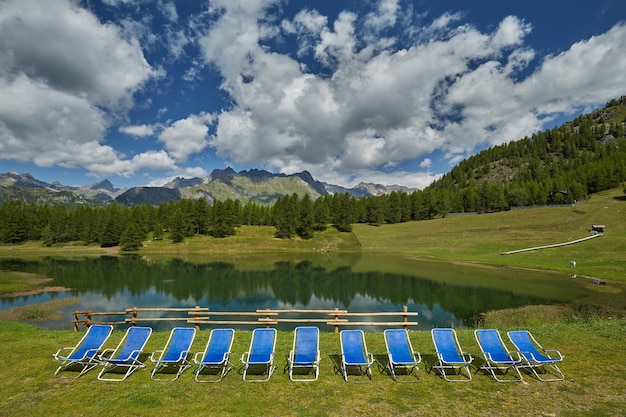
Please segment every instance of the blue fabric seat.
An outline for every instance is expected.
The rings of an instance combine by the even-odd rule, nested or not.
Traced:
[[[194,362],[199,365],[195,375],[196,382],[220,382],[226,374],[235,367],[230,361],[231,350],[234,338],[234,329],[212,329],[204,352],[197,352],[194,358]],[[201,377],[204,370],[219,376],[215,379]]]
[[[437,357],[437,361],[431,368],[440,373],[445,380],[451,382],[467,382],[472,380],[472,376],[470,372],[469,367],[473,360],[472,355],[466,352],[461,349],[455,330],[451,328],[436,328],[431,330],[431,334],[435,348]],[[456,377],[450,378],[447,371],[452,371]]]
[[[556,363],[563,361],[563,356],[558,350],[552,349],[546,350],[538,343],[530,332],[526,330],[508,331],[508,337],[518,350],[522,356],[523,360],[520,368],[528,370],[532,372],[536,378],[542,381],[558,381],[566,379]]]
[[[175,376],[169,380],[176,380],[187,368],[191,366],[187,358],[196,333],[195,328],[176,327],[172,330],[163,350],[158,350],[153,352],[150,359],[156,364],[151,374],[151,379],[166,379],[157,377],[157,373],[170,369],[174,370]]]
[[[258,328],[253,330],[250,346],[248,351],[243,353],[240,360],[244,364],[243,377],[243,381],[254,382],[263,382],[269,380],[275,368],[274,361],[276,338],[276,330],[269,328]],[[268,375],[264,378],[251,378],[248,376],[253,375]]]
[[[387,349],[388,363],[386,368],[394,381],[400,381],[397,377],[397,371],[401,371],[407,375],[414,375],[417,381],[419,378],[419,370],[418,365],[421,361],[421,356],[419,352],[413,351],[408,332],[404,329],[388,329],[384,331],[384,337]]]
[[[522,360],[521,355],[516,351],[509,351],[504,344],[497,329],[479,329],[474,332],[477,341],[485,359],[485,363],[479,368],[489,372],[497,382],[518,382],[522,380],[518,367]],[[499,377],[500,373],[508,374],[509,369],[514,372],[513,379],[506,379]]]
[[[295,327],[293,345],[288,357],[288,368],[290,381],[314,381],[318,379],[319,373],[319,365],[321,358],[319,347],[319,327]],[[305,372],[309,373],[313,371],[313,376],[308,378],[296,376]]]
[[[76,346],[61,348],[53,355],[55,359],[61,361],[61,365],[56,370],[54,376],[57,377],[61,371],[70,370],[75,367],[80,368],[80,373],[75,378],[82,376],[83,374],[96,367],[102,363],[95,357],[110,335],[112,330],[112,325],[106,325],[94,324],[89,327],[84,335]]]
[[[362,330],[342,330],[340,333],[341,355],[341,371],[346,382],[350,382],[348,376],[350,370],[356,371],[356,374],[361,376],[366,375],[371,382],[372,376],[371,366],[374,362],[373,355],[367,351],[364,334]]]
[[[111,381],[120,381],[124,380],[135,371],[146,366],[140,359],[141,353],[152,333],[152,329],[148,327],[133,327],[128,328],[124,336],[115,349],[106,349],[100,354],[99,359],[104,366],[98,376],[98,380]],[[121,378],[105,375],[117,368],[127,369]]]

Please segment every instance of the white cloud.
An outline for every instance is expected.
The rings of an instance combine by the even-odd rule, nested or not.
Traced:
[[[377,31],[380,31],[396,24],[397,15],[399,7],[398,0],[379,0],[377,10],[368,14],[365,18],[365,25]]]
[[[143,124],[145,125],[123,126],[119,128],[120,133],[121,132],[132,136],[139,137],[152,136],[155,132],[155,126],[147,125]]]
[[[267,27],[266,8],[222,5],[222,14],[200,40],[206,63],[219,69],[224,81],[222,87],[233,99],[233,107],[219,114],[210,144],[220,156],[245,165],[262,165],[285,172],[307,169],[325,179],[338,175],[344,179],[396,165],[404,161],[422,160],[438,149],[452,162],[466,156],[481,145],[503,143],[537,131],[557,111],[572,111],[581,105],[601,103],[623,90],[623,75],[626,68],[626,26],[617,26],[605,34],[577,44],[560,55],[545,58],[533,73],[520,80],[519,76],[537,56],[524,42],[532,27],[514,16],[505,17],[492,32],[482,32],[467,23],[452,27],[462,15],[446,13],[421,30],[414,43],[401,49],[391,43],[371,45],[361,42],[369,34],[359,32],[359,27],[374,28],[393,24],[397,3],[380,1],[377,11],[365,17],[367,25],[360,25],[356,14],[341,11],[334,23],[313,10],[303,10],[291,21],[279,22],[284,34],[298,39],[300,63],[294,57],[276,53],[260,44],[275,33]],[[305,56],[316,60],[332,72],[323,76],[306,72]],[[422,168],[431,168],[430,159],[425,159]]]
[[[168,152],[178,161],[185,162],[191,154],[198,153],[205,149],[208,145],[208,135],[209,127],[215,119],[214,115],[202,113],[198,115],[191,115],[184,119],[178,120],[167,127],[159,134],[159,140],[164,143]]]
[[[126,36],[116,25],[100,23],[92,13],[78,6],[76,2],[67,0],[6,0],[0,3],[0,96],[11,100],[0,100],[0,154],[4,158],[20,161],[31,161],[39,166],[85,167],[100,172],[102,167],[125,166],[131,162],[119,160],[123,156],[110,146],[101,144],[112,120],[124,114],[133,106],[133,97],[146,81],[159,75],[146,61],[137,40]],[[131,172],[133,169],[123,168],[120,172]]]

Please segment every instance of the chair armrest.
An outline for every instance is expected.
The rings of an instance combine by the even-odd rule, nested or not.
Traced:
[[[103,350],[99,356],[97,357],[101,360],[104,360],[111,359],[111,355],[112,355],[114,350],[113,348],[109,348],[104,350]],[[109,353],[109,357],[103,357],[108,353]]]
[[[510,351],[509,354],[509,356],[517,362],[521,362],[523,359],[523,358],[520,352],[516,351]]]
[[[193,361],[197,364],[199,364],[201,361],[197,358],[201,357],[202,354],[204,354],[204,352],[196,352],[193,358]]]
[[[375,360],[373,355],[372,353],[368,353],[367,356],[368,363],[369,365],[373,364]]]
[[[474,358],[473,357],[470,353],[466,352],[462,352],[461,354],[463,358],[464,358],[466,362],[470,363],[472,362]]]
[[[292,363],[294,360],[294,354],[295,356],[294,350],[290,350],[288,357],[288,362]]]
[[[160,353],[162,356],[163,350],[155,350],[151,355],[150,360],[154,362],[158,362],[159,360],[160,359],[155,359],[155,355],[158,353]]]
[[[242,363],[246,363],[249,356],[249,352],[244,352],[241,357],[240,360]],[[247,359],[244,359],[245,358]]]
[[[551,349],[549,350],[545,350],[546,355],[552,359],[557,359],[561,360],[565,357],[557,350],[555,349]],[[559,357],[554,357],[550,354],[557,354],[555,355]]]
[[[415,351],[414,350],[413,355],[417,357],[417,363],[420,363],[422,360],[421,354],[419,352]]]
[[[67,358],[66,356],[60,356],[61,352],[67,350],[69,350],[70,352],[75,348],[73,347],[63,347],[65,348],[61,348],[54,354],[53,355],[56,359],[63,360]]]

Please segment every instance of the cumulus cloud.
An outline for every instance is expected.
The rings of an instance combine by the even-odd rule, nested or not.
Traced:
[[[514,16],[505,17],[492,32],[480,30],[468,24],[454,26],[461,16],[448,13],[434,19],[432,24],[421,29],[412,44],[397,48],[393,43],[372,45],[364,42],[372,32],[396,24],[398,2],[379,1],[376,10],[362,18],[351,12],[341,12],[333,22],[315,10],[304,9],[292,20],[279,23],[282,35],[295,37],[299,43],[298,54],[291,56],[274,52],[264,45],[279,35],[268,26],[267,8],[258,3],[245,9],[237,2],[221,3],[219,18],[200,40],[206,63],[219,69],[223,80],[222,88],[231,96],[234,106],[220,113],[210,143],[220,156],[248,165],[261,164],[284,172],[307,169],[324,179],[336,174],[346,179],[376,172],[384,179],[384,168],[413,160],[424,169],[432,166],[431,152],[440,151],[452,165],[481,145],[497,144],[520,138],[541,129],[557,112],[571,112],[583,105],[600,103],[623,89],[623,75],[626,68],[626,26],[618,25],[605,34],[580,42],[558,55],[545,57],[525,78],[520,76],[537,54],[524,43],[532,25]],[[319,75],[306,71],[311,59],[330,71]],[[414,184],[432,175],[426,171],[406,184]]]
[[[119,26],[101,23],[88,11],[67,0],[7,0],[0,3],[0,96],[12,98],[0,101],[0,147],[2,155],[18,161],[31,161],[40,166],[86,167],[97,172],[110,172],[99,168],[128,163],[118,159],[122,156],[111,147],[101,143],[112,120],[133,107],[133,96],[145,82],[159,74],[146,62],[137,40],[124,36]],[[122,172],[131,172],[126,167]]]
[[[215,118],[212,114],[202,113],[198,115],[191,115],[187,118],[176,121],[162,131],[159,135],[159,140],[165,144],[165,147],[171,156],[180,161],[185,162],[189,155],[200,152],[208,146],[208,135],[209,127],[213,122]]]

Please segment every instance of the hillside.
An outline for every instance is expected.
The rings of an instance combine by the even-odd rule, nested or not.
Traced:
[[[497,211],[514,207],[537,205],[571,203],[586,198],[589,194],[620,186],[626,180],[626,141],[625,137],[626,107],[626,95],[617,100],[611,100],[604,108],[576,118],[558,127],[540,132],[516,141],[487,149],[463,161],[440,179],[428,187],[426,191],[437,193],[443,212]]]

